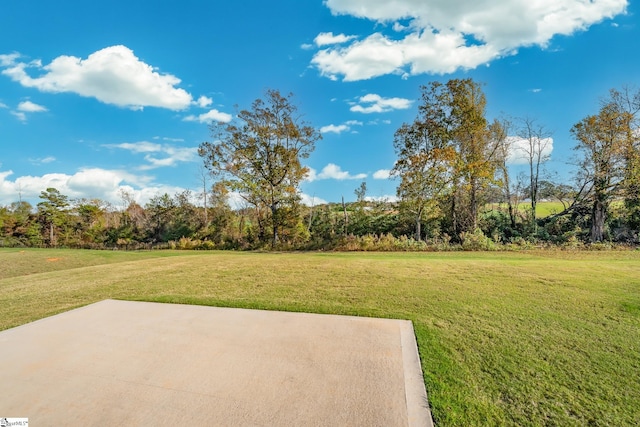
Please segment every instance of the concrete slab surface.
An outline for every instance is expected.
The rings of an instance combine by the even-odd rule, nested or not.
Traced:
[[[32,426],[164,425],[215,426],[432,426],[412,325],[410,321],[369,318],[108,300],[91,305],[0,332],[0,417],[28,417]]]

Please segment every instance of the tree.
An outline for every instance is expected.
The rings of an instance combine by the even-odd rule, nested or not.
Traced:
[[[204,229],[208,226],[209,221],[208,214],[208,204],[207,206],[208,198],[208,176],[209,174],[206,168],[202,165],[200,165],[197,172],[197,176],[199,183],[202,187],[202,191],[199,195],[203,201],[203,219]]]
[[[277,90],[267,90],[264,100],[258,99],[253,102],[251,109],[240,111],[236,120],[228,123],[214,123],[210,128],[214,141],[201,143],[199,153],[204,159],[206,167],[231,191],[236,191],[241,197],[260,211],[265,210],[270,213],[271,236],[272,248],[278,243],[280,228],[288,222],[285,213],[299,202],[299,186],[309,169],[301,165],[301,160],[307,158],[314,149],[317,141],[321,139],[320,133],[301,119],[297,112],[297,107],[291,103],[292,94],[283,97]]]
[[[623,149],[624,174],[623,195],[628,217],[628,222],[631,228],[637,232],[640,228],[640,90],[635,90],[629,87],[624,87],[620,90],[612,89],[610,92],[610,100],[620,112],[623,112],[629,116],[630,126],[628,127]]]
[[[365,208],[367,207],[367,203],[366,199],[367,195],[367,185],[365,180],[354,190],[354,194],[356,197],[356,202],[351,206],[355,208],[353,214],[348,223],[348,229],[351,234],[360,235],[365,235],[370,233],[369,222],[370,219]]]
[[[243,225],[244,215],[239,209],[238,228],[237,232],[232,229],[234,215],[228,203],[228,192],[225,186],[218,182],[212,186],[208,195],[209,207],[211,215],[207,214],[207,221],[204,226],[202,231],[205,237],[211,239],[214,243],[219,244],[223,243],[226,236],[233,240],[238,241],[242,238],[244,223]]]
[[[536,226],[536,214],[539,191],[539,185],[541,169],[542,165],[549,160],[549,149],[552,142],[550,133],[534,119],[527,117],[520,119],[520,127],[518,131],[518,137],[524,142],[518,148],[522,151],[529,168],[529,196],[531,208],[531,222],[535,232]]]
[[[69,205],[68,196],[61,194],[56,188],[47,188],[46,191],[42,191],[39,197],[43,200],[37,204],[40,221],[44,229],[48,230],[48,242],[50,246],[57,246],[57,236],[56,231],[67,225],[67,209]]]
[[[98,199],[87,200],[85,199],[75,200],[76,225],[77,231],[83,244],[89,243],[90,244],[103,243],[106,237],[105,232],[106,224],[105,213],[106,215],[105,203]]]
[[[411,125],[405,124],[394,135],[394,146],[398,159],[391,173],[402,178],[397,192],[403,206],[415,216],[416,236],[420,235],[420,225],[426,213],[435,214],[438,206],[447,211],[452,233],[457,237],[462,233],[474,230],[477,226],[479,208],[483,203],[482,194],[495,177],[496,163],[494,158],[499,145],[494,141],[485,116],[486,99],[479,85],[470,79],[453,79],[444,84],[437,82],[422,87],[422,96],[417,117]],[[447,198],[446,207],[438,201],[442,198]]]
[[[145,228],[148,221],[145,209],[136,202],[132,193],[121,189],[120,194],[122,201],[122,210],[110,212],[106,215],[107,222],[111,218],[110,225],[107,226],[106,235],[106,243],[122,246],[127,246],[133,242],[141,242],[146,231]]]
[[[26,201],[12,202],[9,207],[0,207],[0,245],[14,246],[21,245],[40,246],[43,242],[40,224],[37,223],[35,217],[32,213],[32,205]]]
[[[356,196],[357,203],[361,206],[363,207],[366,202],[367,186],[366,181],[364,181],[353,191]]]
[[[572,127],[571,132],[578,143],[575,148],[581,153],[580,170],[587,189],[586,195],[591,203],[591,225],[590,238],[592,242],[599,242],[604,240],[605,234],[605,225],[611,202],[619,193],[624,175],[624,154],[630,133],[632,115],[620,109],[614,102],[609,101],[603,104],[598,115],[588,116]]]
[[[401,177],[401,181],[397,189],[397,195],[400,200],[400,210],[413,218],[416,241],[422,239],[422,223],[427,219],[437,217],[440,213],[438,205],[440,198],[447,190],[450,184],[449,164],[455,153],[451,147],[447,146],[446,141],[439,135],[443,130],[440,123],[435,122],[432,118],[422,115],[415,119],[412,125],[404,124],[397,130],[394,136],[394,147],[398,158],[390,174]],[[434,111],[424,111],[428,114]]]
[[[175,212],[173,217],[171,234],[170,239],[175,240],[184,237],[192,237],[204,224],[200,216],[196,207],[192,202],[192,194],[190,190],[185,190],[174,195]]]
[[[508,166],[508,162],[514,147],[514,139],[509,137],[508,133],[512,126],[510,120],[504,119],[501,121],[494,121],[489,128],[492,140],[496,143],[496,161],[497,171],[500,173],[499,186],[502,191],[503,201],[507,203],[507,208],[511,229],[516,229],[516,220],[518,209],[518,202],[517,191],[514,191]]]
[[[450,129],[450,137],[456,149],[457,154],[453,172],[454,178],[454,194],[452,208],[454,231],[457,233],[474,231],[477,227],[479,207],[483,204],[481,197],[482,192],[494,178],[496,166],[493,158],[497,149],[497,145],[492,143],[485,114],[486,98],[479,85],[470,79],[459,80],[448,81],[447,86],[449,94],[450,121],[452,125]],[[460,207],[459,212],[456,212],[456,207]]]
[[[147,230],[151,239],[157,242],[165,242],[170,240],[174,237],[172,232],[174,224],[177,207],[175,201],[167,192],[163,194],[155,196],[150,199],[145,206],[145,210],[148,216]]]

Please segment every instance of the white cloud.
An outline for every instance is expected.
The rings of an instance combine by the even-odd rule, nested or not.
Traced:
[[[227,123],[231,121],[233,117],[227,113],[221,112],[215,109],[211,109],[209,112],[198,115],[190,115],[184,118],[183,121],[187,121],[204,123],[219,122]]]
[[[399,201],[399,198],[395,195],[383,195],[381,196],[366,196],[365,199],[366,201],[379,202],[394,203]]]
[[[118,148],[130,151],[136,153],[143,153],[158,152],[162,151],[162,145],[146,141],[139,142],[131,143],[109,144],[104,145],[110,148]]]
[[[9,107],[5,104],[1,102],[0,103],[0,108],[7,108]]]
[[[209,106],[213,103],[213,100],[211,98],[204,96],[200,96],[196,102],[196,104],[202,108],[205,108]]]
[[[308,206],[316,206],[325,204],[329,203],[326,200],[319,198],[315,196],[311,196],[307,194],[303,193],[300,194],[302,204]]]
[[[51,163],[57,160],[56,159],[56,158],[52,156],[48,156],[48,157],[32,159],[29,159],[29,160],[32,164],[39,165]]]
[[[317,175],[316,179],[324,179],[347,180],[359,180],[367,178],[367,174],[363,173],[352,175],[347,171],[343,171],[340,166],[336,165],[332,163],[330,163],[324,167],[321,172]]]
[[[0,54],[0,66],[5,67],[11,66],[15,64],[17,59],[21,56],[17,53],[12,53],[14,54]]]
[[[366,123],[366,125],[370,126],[389,125],[392,123],[391,120],[386,119],[382,120],[377,118],[378,119],[368,120]]]
[[[182,162],[194,162],[198,157],[197,147],[187,147],[183,148],[169,148],[162,151],[169,157],[159,158],[155,157],[149,154],[143,158],[151,164],[141,166],[140,170],[148,170],[163,167],[172,167]]]
[[[375,172],[374,171],[373,177],[374,179],[383,180],[388,179],[390,176],[390,170],[386,169],[382,169]]]
[[[393,30],[397,32],[402,32],[407,31],[411,29],[409,26],[405,26],[398,22],[395,22],[393,25]]]
[[[118,188],[119,184],[125,181],[125,175],[119,172],[95,168],[92,169],[83,169],[71,176],[66,180],[65,186],[72,194],[105,194],[111,190]]]
[[[161,74],[153,67],[145,63],[135,56],[132,50],[123,45],[108,47],[90,54],[86,59],[65,55],[57,57],[50,64],[42,66],[39,60],[28,63],[18,61],[19,57],[15,54],[0,56],[0,65],[7,68],[1,72],[26,87],[35,88],[43,92],[58,93],[72,92],[85,97],[93,97],[104,103],[135,109],[146,107],[158,107],[173,110],[184,110],[192,104],[192,96],[183,89],[175,87],[182,81],[171,74]],[[30,76],[27,70],[34,68],[45,74],[36,77]]]
[[[314,39],[314,43],[318,46],[322,46],[336,44],[340,44],[345,43],[357,37],[355,36],[349,36],[342,34],[335,35],[331,32],[327,32],[325,33],[321,33]]]
[[[384,0],[326,0],[325,4],[334,15],[348,15],[385,24],[386,35],[379,31],[361,40],[349,40],[349,44],[320,50],[313,57],[312,64],[318,68],[321,74],[335,80],[340,76],[346,81],[364,80],[387,74],[416,75],[425,73],[438,74],[452,73],[459,69],[471,69],[501,57],[516,53],[519,48],[536,45],[545,48],[555,35],[570,35],[601,21],[625,12],[629,0],[541,0],[535,1],[513,0],[455,0],[447,1],[399,0],[391,2]],[[391,36],[388,29],[394,32]]]
[[[331,124],[320,128],[320,132],[324,134],[329,133],[333,133],[340,134],[344,132],[352,131],[353,134],[358,132],[352,130],[352,126],[363,126],[363,123],[361,121],[353,120],[349,120],[342,124],[338,125]]]
[[[176,142],[182,142],[186,141],[182,138],[178,138],[164,137],[154,136],[153,139],[155,140],[159,140],[161,139],[165,141]]]
[[[44,112],[48,111],[46,107],[36,104],[30,101],[26,101],[19,103],[19,104],[17,108],[19,111],[26,112]]]
[[[324,126],[320,128],[320,132],[324,134],[327,133],[334,133],[339,134],[346,131],[350,130],[349,126],[345,124],[339,125],[329,124],[331,125]]]
[[[84,168],[72,175],[60,173],[52,173],[39,176],[21,176],[12,181],[7,178],[14,173],[10,171],[0,172],[0,205],[7,205],[21,198],[28,201],[34,205],[38,203],[40,193],[50,187],[55,188],[71,199],[87,198],[88,199],[97,198],[120,207],[121,202],[120,191],[124,190],[131,194],[137,202],[143,205],[156,195],[167,193],[172,195],[185,190],[184,188],[154,183],[151,177],[134,175],[122,170],[108,170],[96,168]]]
[[[527,153],[531,151],[530,145],[528,140],[517,137],[508,137],[510,141],[510,152],[507,161],[508,164],[515,165],[519,165],[528,164],[529,160],[529,156]],[[541,158],[546,158],[550,157],[553,150],[553,138],[543,138],[538,141],[534,139],[534,153],[540,149]]]
[[[197,147],[178,147],[167,144],[159,144],[146,141],[131,143],[109,144],[103,146],[110,148],[117,148],[129,151],[138,154],[142,153],[145,154],[144,158],[148,163],[139,167],[138,170],[149,170],[161,167],[172,167],[182,162],[193,162],[198,158]]]
[[[27,123],[27,113],[45,112],[49,110],[46,107],[36,104],[30,101],[25,101],[18,104],[17,111],[11,111],[11,114],[15,116],[20,122]]]
[[[400,109],[408,109],[412,105],[413,101],[407,99],[395,97],[393,98],[384,98],[376,94],[368,94],[359,98],[358,104],[354,105],[350,108],[350,111],[367,114],[376,113],[382,113]]]
[[[13,115],[19,120],[23,122],[26,122],[27,118],[25,113],[23,112],[21,112],[11,111],[12,116]]]

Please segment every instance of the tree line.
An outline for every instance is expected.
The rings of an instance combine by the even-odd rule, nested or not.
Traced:
[[[486,116],[486,99],[481,85],[471,79],[453,79],[446,83],[434,82],[421,87],[421,100],[415,121],[402,124],[394,134],[393,144],[397,158],[391,174],[398,179],[397,201],[375,201],[367,196],[366,181],[354,190],[356,201],[307,206],[301,204],[300,185],[309,171],[301,162],[310,156],[322,135],[299,114],[291,94],[284,96],[272,89],[229,122],[211,124],[211,141],[202,143],[198,149],[207,173],[203,173],[203,193],[197,196],[189,192],[158,195],[141,207],[126,191],[121,193],[122,205],[117,207],[100,200],[72,200],[52,187],[42,192],[36,207],[22,200],[0,208],[0,246],[54,246],[100,248],[176,247],[198,249],[341,249],[352,250],[490,249],[500,245],[527,246],[544,244],[567,245],[608,242],[638,244],[640,223],[640,92],[627,88],[611,90],[594,115],[587,116],[570,129],[575,142],[575,172],[571,182],[555,183],[545,171],[551,134],[533,118],[502,118],[490,121]],[[556,200],[563,209],[541,218],[537,213],[539,201]],[[509,166],[516,152],[527,165],[526,172],[511,177]],[[229,198],[232,194],[242,200],[241,207],[230,208]]]

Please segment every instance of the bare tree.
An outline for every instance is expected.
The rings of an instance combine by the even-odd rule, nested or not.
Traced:
[[[510,178],[508,163],[513,150],[514,139],[508,135],[512,127],[512,122],[505,118],[500,121],[495,121],[490,127],[490,133],[496,148],[496,160],[497,168],[500,178],[500,187],[502,191],[504,199],[507,204],[508,212],[511,228],[515,228],[518,208],[517,203],[517,197],[512,190],[513,185]]]
[[[531,207],[531,220],[535,231],[536,228],[536,221],[537,217],[536,213],[538,198],[539,186],[541,170],[542,165],[550,159],[549,152],[552,142],[552,133],[548,131],[534,119],[527,117],[519,119],[520,125],[518,129],[518,136],[525,142],[519,147],[524,155],[529,167],[529,195]]]
[[[203,220],[204,228],[206,228],[209,222],[208,217],[208,205],[207,205],[209,189],[208,188],[208,179],[211,173],[205,168],[203,164],[199,164],[197,172],[197,177],[200,187],[201,185],[202,192],[197,195],[203,200]]]
[[[128,207],[134,203],[136,203],[134,194],[126,189],[121,187],[118,191],[118,194],[122,202],[122,212],[126,211]]]

